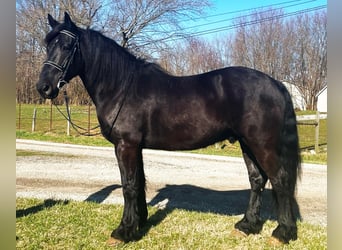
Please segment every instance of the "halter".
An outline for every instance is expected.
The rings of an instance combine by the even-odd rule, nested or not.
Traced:
[[[61,30],[59,33],[66,35],[74,39],[74,43],[71,50],[69,55],[65,59],[61,65],[52,61],[47,60],[42,64],[51,66],[55,68],[61,72],[61,75],[56,88],[61,89],[64,85],[69,83],[64,79],[66,75],[71,63],[74,58],[76,52],[79,47],[79,37],[75,34],[67,30]],[[79,134],[87,136],[93,136],[101,134],[101,132],[97,133],[90,134],[90,131],[86,132],[87,129],[81,127],[77,125],[71,120],[71,116],[70,114],[68,101],[70,101],[65,90],[64,95],[66,105],[67,115],[66,115],[60,110],[56,104],[54,104],[59,112],[63,115],[66,120],[69,121],[72,126]],[[128,94],[129,87],[133,84],[130,84],[127,89],[114,119],[111,126],[110,131],[110,135],[117,120],[125,101]],[[98,125],[90,129],[91,130],[97,129],[101,125]],[[84,132],[79,131],[84,129]]]
[[[68,83],[69,82],[64,79],[66,75],[72,61],[79,45],[79,39],[77,35],[67,30],[61,30],[60,33],[68,36],[75,40],[71,50],[69,54],[65,59],[61,65],[52,61],[47,60],[42,64],[51,66],[55,68],[61,72],[61,75],[58,82],[57,87],[59,89],[61,89],[64,85]]]

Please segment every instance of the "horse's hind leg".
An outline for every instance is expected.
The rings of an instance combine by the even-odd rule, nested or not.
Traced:
[[[295,182],[291,176],[289,176],[288,172],[282,169],[280,169],[275,177],[270,178],[273,190],[273,195],[275,199],[277,204],[278,216],[278,227],[273,231],[272,236],[285,243],[287,243],[291,240],[297,240],[297,229],[296,220],[297,216],[296,213],[299,213],[299,209],[298,205],[294,196],[295,190]]]
[[[261,195],[267,181],[267,177],[263,171],[263,170],[258,167],[254,156],[246,145],[242,142],[240,142],[243,154],[244,159],[247,167],[251,189],[250,198],[247,210],[242,220],[235,224],[235,228],[243,232],[248,235],[249,234],[255,234],[261,231],[263,226],[263,222],[260,217]]]
[[[111,236],[115,239],[126,242],[133,240],[136,235],[137,229],[142,227],[146,221],[148,215],[145,194],[145,177],[143,168],[142,153],[142,149],[134,145],[130,145],[129,143],[120,143],[115,147],[115,151],[120,169],[124,200],[124,210],[121,222],[118,228],[113,231]]]
[[[295,189],[297,174],[297,169],[289,164],[285,164],[289,161],[287,158],[279,156],[279,153],[274,149],[267,149],[259,147],[259,151],[255,150],[257,152],[256,159],[258,159],[260,174],[265,173],[271,183],[274,197],[276,202],[278,215],[278,227],[273,231],[272,236],[284,243],[287,243],[291,240],[296,240],[297,236],[296,213],[299,212],[299,208],[294,196],[295,194]],[[257,175],[256,167],[254,167],[255,174],[252,168],[253,164],[247,164],[247,167],[252,169],[252,172],[249,169],[249,174],[252,187],[251,199],[249,207],[253,207],[253,197],[258,195],[258,188],[263,188],[261,180],[257,180],[261,177]],[[248,208],[246,215],[254,212],[253,209]],[[257,207],[258,202],[255,202],[254,207]],[[253,185],[257,190],[253,192]],[[252,183],[254,178],[254,184]]]

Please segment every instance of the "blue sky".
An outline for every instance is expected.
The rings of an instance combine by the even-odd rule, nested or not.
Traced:
[[[264,6],[268,6],[272,5],[275,8],[282,7],[286,7],[287,10],[298,10],[316,6],[328,4],[326,0],[270,0],[240,0],[236,1],[218,0],[213,0],[214,7],[212,12],[217,12],[217,13],[221,12],[241,10],[245,9],[254,8],[259,8]],[[286,6],[294,5],[291,7],[287,7]]]
[[[290,14],[298,11],[307,10],[311,8],[327,5],[327,0],[240,0],[236,1],[222,0],[212,0],[213,6],[208,9],[206,14],[201,18],[191,21],[187,21],[183,26],[188,28],[189,32],[210,33],[210,34],[199,36],[202,37],[209,38],[222,35],[232,31],[229,27],[233,24],[231,18],[237,17],[248,14],[253,10],[257,10],[263,8],[268,8],[272,7],[274,9],[282,8],[284,12]],[[215,29],[223,29],[215,33]],[[211,22],[213,24],[206,25]]]

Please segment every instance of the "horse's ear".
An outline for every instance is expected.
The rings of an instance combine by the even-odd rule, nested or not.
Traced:
[[[67,26],[71,27],[76,28],[76,26],[71,19],[68,13],[66,11],[64,14],[64,21]]]
[[[48,19],[49,25],[53,28],[59,24],[61,24],[53,18],[49,13],[48,15]]]

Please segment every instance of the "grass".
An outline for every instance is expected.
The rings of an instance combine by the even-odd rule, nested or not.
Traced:
[[[112,144],[106,140],[101,135],[93,136],[81,136],[71,128],[69,137],[66,133],[66,120],[57,110],[54,106],[46,105],[33,105],[23,104],[17,107],[17,113],[16,126],[17,126],[16,137],[18,138],[67,143],[95,146],[107,146],[112,147]],[[320,152],[313,154],[308,150],[302,150],[302,156],[303,162],[323,164],[327,164],[327,152],[326,148],[327,138],[327,120],[320,120],[320,137],[319,142],[326,145],[319,148]],[[208,154],[242,157],[241,152],[238,142],[233,145],[226,141],[205,148],[189,151],[193,153]],[[97,125],[96,113],[94,107],[90,107],[90,119],[88,116],[88,106],[71,106],[71,112],[72,118],[75,123],[84,127],[88,127],[88,119],[90,120],[89,127],[93,127]],[[305,147],[314,145],[315,126],[300,125],[298,127],[300,138],[300,146]],[[35,132],[31,132],[32,126],[32,115],[35,108],[37,109],[36,128]],[[299,115],[308,114],[313,114],[313,111],[301,111]],[[19,124],[19,112],[20,114],[20,127]],[[99,132],[99,129],[91,132]],[[63,112],[65,107],[61,107]]]
[[[106,242],[115,226],[119,224],[123,210],[121,205],[98,204],[91,202],[83,202],[16,198],[16,249],[114,249],[107,246]],[[243,238],[239,238],[229,235],[234,225],[241,217],[176,209],[159,210],[154,207],[148,207],[150,217],[147,224],[142,230],[141,239],[135,242],[120,245],[115,249],[273,249],[268,242],[270,235],[277,224],[273,221],[266,221],[263,231],[258,235],[253,235]],[[289,245],[285,245],[280,249],[327,249],[327,227],[298,222],[298,240],[291,241]]]

